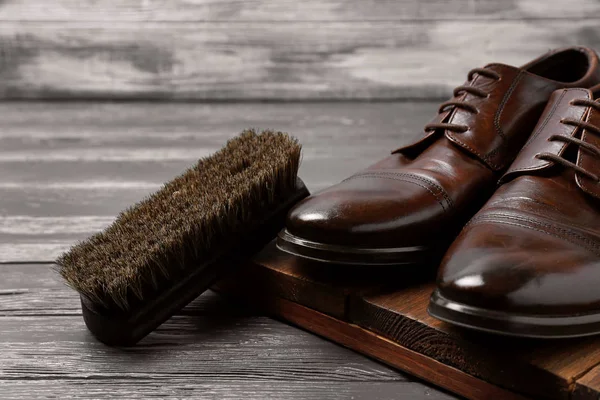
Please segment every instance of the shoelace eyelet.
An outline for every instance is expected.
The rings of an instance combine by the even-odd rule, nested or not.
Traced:
[[[470,85],[461,85],[453,90],[454,98],[441,104],[438,110],[439,115],[447,111],[452,111],[458,108],[474,114],[479,114],[480,110],[472,104],[468,102],[464,98],[458,98],[459,95],[468,94],[481,98],[486,99],[490,98],[491,93]],[[424,128],[425,132],[430,132],[439,129],[448,130],[457,133],[463,133],[471,129],[467,126],[443,122],[426,124]],[[490,69],[482,68],[476,68],[468,72],[468,81],[470,82],[474,79],[475,73],[497,81],[501,81],[500,75],[496,72]]]
[[[600,184],[600,176],[587,170],[579,165],[579,157],[577,162],[573,162],[567,159],[561,154],[556,154],[552,152],[534,154],[534,158],[557,164],[575,171],[576,176],[584,176],[596,184]],[[554,141],[564,142],[566,147],[567,145],[578,146],[578,151],[586,151],[590,153],[600,162],[600,148],[595,144],[585,141],[584,137],[579,138],[572,135],[567,135],[555,134],[545,139],[549,142]],[[568,118],[561,118],[560,123],[567,125],[573,126],[577,129],[585,130],[591,134],[600,135],[600,128],[587,121],[583,120]],[[600,112],[600,100],[580,99],[574,99],[569,102],[571,105],[591,107]]]

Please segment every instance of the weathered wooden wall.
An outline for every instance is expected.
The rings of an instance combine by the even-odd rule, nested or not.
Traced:
[[[446,96],[451,88],[462,82],[468,69],[493,61],[520,64],[550,48],[573,44],[600,47],[600,3],[593,0],[369,0],[365,1],[347,0],[268,1],[264,0],[118,0],[107,2],[92,0],[5,0],[0,3],[0,99],[39,98],[86,98],[228,100],[297,100],[437,98]]]

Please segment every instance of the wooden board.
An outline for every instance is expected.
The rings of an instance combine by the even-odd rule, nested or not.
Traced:
[[[255,315],[248,317],[240,316],[238,306],[222,307],[214,297],[202,297],[150,337],[138,350],[115,354],[93,340],[82,323],[77,295],[58,281],[49,269],[57,253],[109,223],[119,211],[146,195],[201,156],[218,148],[227,139],[245,127],[276,128],[298,135],[305,148],[301,174],[313,191],[331,185],[420,134],[421,128],[435,113],[437,102],[404,103],[232,104],[84,103],[0,103],[0,233],[0,346],[5,357],[0,360],[0,398],[72,395],[95,398],[103,394],[129,398],[155,396],[192,397],[215,392],[215,397],[234,398],[246,393],[249,398],[287,397],[340,398],[447,398],[451,397],[410,378],[292,328]],[[327,321],[347,319],[349,305],[368,298],[370,308],[382,308],[378,302],[388,288],[381,280],[406,287],[426,277],[415,275],[409,280],[397,271],[351,272],[336,273],[313,266],[309,277],[297,273],[292,263],[285,274],[265,268],[255,272],[287,298],[321,310]],[[460,393],[466,378],[470,389],[481,390],[480,378],[461,371],[459,362],[449,373],[448,363],[437,362],[432,371],[414,343],[399,346],[390,339],[395,333],[385,326],[375,335],[356,325],[335,340],[361,351],[353,337],[375,340],[387,349],[374,357],[425,378],[434,373],[436,382]],[[563,376],[570,375],[582,350],[565,348],[565,365],[554,357],[552,349],[534,349],[537,364],[530,367],[541,375],[540,382],[558,382],[556,387],[565,388]],[[594,352],[589,352],[589,373],[571,374],[574,396],[592,395],[598,386]],[[435,338],[454,337],[439,326],[426,331]],[[404,354],[403,362],[394,364],[389,355]],[[385,311],[391,328],[395,325],[394,313]],[[120,378],[110,375],[116,359]],[[474,354],[475,344],[469,344],[464,354]],[[31,259],[49,264],[22,264]],[[306,311],[294,314],[307,319]],[[521,362],[518,371],[527,371]],[[253,371],[240,367],[247,363]]]
[[[426,275],[411,270],[391,271],[354,268],[348,275],[345,268],[305,261],[278,251],[272,243],[256,260],[234,276],[219,284],[220,290],[251,301],[255,299],[275,315],[332,340],[416,375],[463,396],[476,399],[492,396],[498,398],[494,390],[506,390],[505,397],[508,393],[541,398],[564,399],[591,398],[600,396],[598,370],[600,363],[600,338],[593,338],[553,341],[520,340],[472,332],[445,324],[429,316],[426,311],[429,298],[434,286]]]
[[[446,400],[454,398],[383,365],[297,329],[266,317],[252,309],[226,300],[210,291],[204,294],[146,338],[136,348],[122,349],[109,348],[96,341],[87,330],[82,319],[78,295],[65,285],[49,265],[31,264],[0,264],[0,398],[4,400],[44,398],[154,398],[177,399],[185,398],[254,399],[333,399],[346,398],[388,400],[396,398]]]
[[[581,378],[577,380],[575,388],[575,398],[590,399],[597,399],[600,391],[600,366],[597,365],[588,372],[584,374]]]
[[[216,381],[212,378],[200,383],[192,377],[182,381],[171,377],[163,378],[150,377],[145,379],[80,379],[30,380],[15,380],[1,383],[0,394],[4,400],[18,400],[23,399],[14,393],[23,393],[30,398],[52,398],[56,396],[63,398],[99,399],[103,398],[146,399],[219,399],[227,400],[248,399],[262,400],[267,399],[333,400],[344,398],[356,400],[390,400],[401,399],[448,400],[454,398],[428,388],[424,389],[411,382],[400,383],[376,382],[301,381],[283,382],[279,380],[256,379],[248,382],[237,380],[222,380]]]
[[[599,5],[591,0],[547,3],[541,0],[494,1],[490,0],[452,0],[364,2],[345,0],[299,2],[235,1],[128,1],[108,2],[63,0],[42,6],[38,2],[11,0],[0,3],[0,99],[46,99],[215,100],[270,101],[352,99],[440,99],[449,96],[452,88],[463,83],[468,70],[492,62],[520,65],[552,48],[575,44],[600,48],[600,39],[597,33]]]

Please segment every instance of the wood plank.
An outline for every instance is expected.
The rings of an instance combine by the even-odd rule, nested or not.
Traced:
[[[598,393],[600,393],[600,365],[598,365],[588,371],[579,378],[574,384],[575,388],[572,399],[575,400],[589,400],[598,399]]]
[[[228,294],[260,305],[265,310],[285,320],[326,338],[415,375],[437,384],[462,396],[472,399],[497,398],[506,399],[525,399],[522,396],[479,380],[459,370],[444,365],[434,360],[375,334],[358,326],[339,320],[293,302],[273,295],[272,291],[263,292],[263,285],[256,291],[254,287],[246,285],[242,287],[234,285],[239,281],[236,276],[235,282],[229,281],[223,285],[218,286]]]
[[[290,0],[280,0],[275,3],[264,0],[175,0],[171,1],[155,0],[121,0],[108,3],[89,0],[57,0],[45,6],[36,0],[5,0],[0,7],[0,21],[127,21],[136,22],[159,21],[265,21],[346,21],[350,20],[371,21],[391,21],[449,19],[453,20],[532,19],[544,19],[587,18],[600,12],[599,4],[592,0],[575,0],[568,2],[544,2],[540,0],[520,0],[499,2],[494,0],[453,0],[449,1],[435,0],[416,1],[412,0],[389,0],[377,1],[373,0],[358,2],[350,0],[310,0],[300,3]]]
[[[428,315],[426,311],[429,297],[433,289],[433,283],[396,292],[370,296],[357,300],[351,308],[350,319],[356,323],[430,357],[484,379],[513,389],[519,388],[527,393],[539,396],[558,398],[568,398],[574,378],[579,374],[600,362],[599,338],[557,341],[537,341],[509,339],[492,335],[478,334],[462,330],[441,322]],[[489,348],[492,341],[494,348]]]
[[[218,285],[219,289],[228,293],[241,294],[248,299],[264,296],[269,304],[276,303],[281,299],[299,303],[314,310],[296,324],[313,331],[312,319],[322,312],[336,317],[335,321],[323,321],[319,333],[344,345],[347,335],[337,334],[356,325],[423,357],[424,363],[440,364],[461,371],[469,376],[521,393],[535,397],[568,399],[577,388],[580,392],[593,390],[596,380],[593,374],[576,386],[576,380],[600,364],[600,338],[596,337],[578,339],[545,341],[526,339],[514,339],[465,330],[440,322],[427,314],[426,308],[435,283],[410,283],[411,269],[401,270],[395,278],[371,269],[364,270],[362,275],[370,278],[361,287],[361,276],[356,274],[356,281],[347,282],[344,278],[336,280],[328,277],[328,272],[337,277],[344,276],[343,268],[321,264],[319,274],[310,273],[310,269],[301,268],[303,263],[314,270],[315,264],[286,256],[274,248],[268,248],[254,263]],[[382,344],[374,338],[358,350],[371,355],[382,353]],[[284,306],[273,309],[276,314],[293,321],[297,312]],[[392,357],[384,361],[409,371],[403,362]],[[454,391],[446,382],[431,375],[430,381]],[[322,296],[328,292],[334,295]],[[379,280],[379,285],[372,284]]]
[[[111,189],[109,182],[114,179],[117,190],[137,182],[139,189],[151,189],[180,172],[198,158],[209,154],[222,146],[225,141],[249,127],[287,131],[298,137],[304,147],[303,174],[308,185],[323,184],[315,178],[326,176],[327,180],[341,179],[392,149],[422,134],[422,126],[436,114],[437,106],[435,102],[414,103],[282,104],[230,104],[212,105],[204,104],[106,103],[0,103],[0,178],[0,189],[77,189],[96,186],[101,190]],[[353,168],[349,163],[353,160],[357,163]]]
[[[60,301],[53,304],[50,298],[38,309],[38,313],[25,316],[7,313],[12,305],[20,304],[20,308],[32,310],[39,306],[40,293],[50,291],[70,298],[74,306],[79,300],[77,293],[64,285],[57,275],[46,266],[34,265],[1,265],[0,271],[5,278],[0,285],[0,351],[3,355],[0,371],[0,382],[9,379],[30,379],[79,378],[92,375],[98,379],[113,377],[130,378],[181,376],[184,372],[206,383],[216,376],[226,376],[232,379],[252,380],[251,376],[268,379],[328,381],[399,381],[407,378],[389,369],[310,335],[257,314],[255,310],[232,303],[210,291],[204,294],[146,338],[137,346],[126,351],[109,348],[97,341],[86,329],[80,314],[66,315],[61,313],[75,310],[72,306],[65,307]],[[47,343],[44,347],[33,350],[32,344]],[[302,364],[300,360],[312,360],[316,365]],[[136,361],[143,355],[150,358],[141,363]]]
[[[246,398],[338,398],[342,397],[388,399],[401,397],[416,398],[451,399],[450,395],[434,390],[419,382],[412,382],[410,377],[305,332],[257,314],[256,310],[227,300],[211,292],[207,292],[145,339],[137,347],[125,349],[109,348],[95,340],[85,327],[80,314],[60,314],[72,309],[46,298],[48,310],[41,306],[37,314],[22,315],[6,313],[12,299],[21,302],[22,308],[32,310],[38,307],[35,294],[47,291],[68,294],[73,301],[78,299],[77,294],[63,285],[46,265],[0,265],[0,350],[3,356],[0,365],[0,398],[76,397],[96,398],[105,396],[179,398],[202,397],[210,393],[211,397],[236,398],[242,395]]]
[[[59,379],[51,381],[13,381],[3,382],[0,388],[0,396],[6,400],[19,400],[23,398],[15,393],[24,393],[32,398],[68,398],[73,395],[83,399],[113,398],[134,399],[159,398],[157,399],[204,399],[211,398],[227,400],[236,400],[241,398],[251,400],[275,399],[328,400],[350,399],[361,400],[425,399],[432,400],[446,400],[454,397],[412,382],[328,382],[308,381],[298,382],[263,380],[248,382],[215,378],[209,383],[200,383],[170,378],[150,378],[130,380],[126,379],[95,380],[83,379]]]
[[[573,382],[586,371],[600,363],[600,338],[596,337],[577,339],[547,341],[519,340],[492,335],[473,334],[441,322],[430,316],[426,311],[429,297],[433,289],[433,283],[401,291],[363,297],[357,300],[350,313],[350,319],[358,324],[432,357],[486,379],[522,387],[538,383],[534,389],[545,389],[544,395],[549,396],[559,392],[567,397],[572,389]],[[492,360],[480,361],[489,355],[494,355]],[[493,339],[494,349],[490,351],[489,344]],[[543,385],[539,383],[548,379],[551,380]],[[521,367],[527,369],[519,371]]]
[[[66,316],[81,316],[81,306],[79,298],[73,290],[67,287],[58,274],[54,270],[55,266],[51,264],[34,264],[30,265],[24,264],[17,265],[13,264],[0,264],[0,275],[2,279],[0,283],[0,317],[49,316],[53,315]],[[209,297],[202,297],[195,302],[186,313],[202,313],[211,308],[212,301],[208,301]]]
[[[3,382],[13,380],[32,380],[77,379],[108,380],[116,378],[133,379],[156,378],[164,382],[171,378],[188,383],[209,383],[219,377],[235,380],[254,381],[258,380],[344,382],[387,382],[408,381],[405,376],[383,365],[290,326],[266,317],[252,316],[247,317],[225,316],[175,316],[134,348],[122,349],[109,348],[96,340],[87,330],[80,316],[72,317],[68,316],[0,318],[2,338],[0,343],[3,359],[0,371],[0,388]]]
[[[25,24],[17,22],[5,22],[0,25],[0,51],[3,55],[0,66],[0,99],[74,99],[269,100],[385,99],[446,98],[453,87],[463,83],[468,69],[496,61],[520,65],[554,47],[572,44],[600,47],[600,38],[596,33],[597,19],[580,20],[516,21],[484,21],[376,22],[214,22],[185,24],[173,22],[136,24],[111,22],[109,30],[103,22],[54,22]]]
[[[436,104],[430,102],[408,103],[232,104],[208,105],[204,104],[112,103],[70,103],[0,103],[0,205],[0,262],[21,261],[51,261],[74,243],[103,228],[122,210],[140,200],[192,164],[197,158],[207,155],[221,147],[225,141],[247,127],[274,128],[292,133],[304,144],[304,152],[300,175],[313,191],[329,186],[386,155],[393,149],[419,135],[423,124],[436,113]]]
[[[405,277],[405,272],[394,269],[380,269],[377,274],[363,271],[350,271],[346,268],[337,270],[324,269],[317,263],[294,263],[293,258],[277,251],[278,261],[273,259],[273,244],[270,244],[256,259],[258,263],[271,264],[274,268],[255,268],[251,265],[238,275],[240,281],[257,279],[263,282],[271,281],[276,295],[317,308],[324,313],[345,319],[347,297],[351,293],[376,291],[382,287],[381,281],[397,280],[402,279],[404,285],[408,286],[412,282]],[[0,264],[0,275],[3,279],[0,283],[0,316],[37,316],[60,315],[81,316],[81,308],[78,296],[66,286],[54,269],[54,264]],[[182,311],[186,315],[206,314],[210,308],[209,298],[201,297]],[[423,277],[415,274],[413,278],[417,280]]]
[[[0,317],[13,317],[52,316],[56,315],[65,316],[81,316],[81,307],[79,298],[73,290],[66,286],[62,279],[54,270],[55,264],[0,264],[0,304]],[[220,307],[215,307],[216,299],[212,296],[207,295],[198,298],[181,311],[180,315],[217,315],[222,312],[229,303],[220,301]],[[243,316],[256,315],[245,308],[236,307],[226,307],[227,314],[232,316],[237,315]]]

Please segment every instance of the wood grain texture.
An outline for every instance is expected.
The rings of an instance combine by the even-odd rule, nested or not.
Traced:
[[[262,316],[253,309],[227,300],[210,292],[204,294],[133,348],[123,349],[110,348],[96,341],[86,329],[82,319],[77,294],[64,285],[48,265],[6,265],[0,265],[0,379],[0,399],[56,397],[65,398],[232,398],[262,399],[267,398],[337,399],[342,398],[369,399],[416,398],[451,399],[449,395],[431,388],[389,368],[305,332]]]
[[[434,287],[432,283],[403,290],[365,296],[354,300],[351,308],[349,319],[358,324],[381,334],[416,351],[490,381],[535,395],[556,398],[569,398],[573,389],[573,383],[591,369],[600,364],[600,338],[596,337],[578,339],[543,341],[506,338],[501,336],[481,334],[463,330],[441,322],[430,316],[426,311],[430,295]],[[490,342],[495,344],[490,349]]]
[[[286,319],[294,321],[296,311],[278,307],[273,309],[269,306],[282,300],[285,304],[291,300],[314,310],[311,315],[295,323],[314,332],[314,320],[323,312],[335,317],[335,321],[323,321],[317,332],[346,346],[347,335],[339,334],[346,329],[353,329],[348,325],[357,325],[423,357],[423,363],[441,364],[487,382],[537,398],[567,399],[584,393],[600,395],[595,389],[598,379],[594,372],[600,364],[600,338],[596,337],[578,339],[546,341],[508,338],[464,330],[441,322],[428,315],[426,309],[435,283],[411,283],[411,269],[397,270],[395,278],[378,269],[364,270],[362,280],[359,274],[322,264],[315,274],[317,264],[284,255],[275,248],[267,248],[255,263],[219,284],[218,288],[228,293],[241,294],[248,299],[265,298],[264,306]],[[365,344],[357,349],[373,356],[385,353],[380,342],[365,338]],[[390,356],[384,361],[413,373],[402,361]],[[448,383],[431,375],[428,380],[454,391]],[[420,266],[421,271],[428,266]],[[346,326],[338,320],[346,321]]]
[[[194,104],[122,103],[0,103],[0,200],[0,261],[50,261],[71,245],[108,225],[119,212],[155,190],[181,172],[200,157],[208,155],[222,146],[226,140],[248,127],[272,128],[289,132],[299,138],[304,147],[303,160],[300,175],[312,191],[326,187],[381,158],[396,148],[421,134],[422,127],[436,112],[436,104],[431,102],[416,103],[227,104],[215,105]]]
[[[38,0],[4,0],[0,6],[0,21],[126,21],[135,22],[158,21],[265,21],[341,21],[358,20],[362,21],[449,20],[539,19],[589,18],[600,11],[598,3],[592,0],[575,0],[568,2],[545,2],[541,0],[515,0],[507,1],[485,0],[418,0],[373,0],[358,2],[351,0],[308,0],[301,3],[291,0],[282,0],[275,2],[264,0],[125,0],[113,1],[109,3],[90,0],[61,0],[42,5]]]
[[[420,387],[414,383],[360,382],[312,382],[250,381],[222,381],[217,378],[208,383],[198,383],[194,381],[156,378],[134,379],[111,379],[110,384],[98,380],[76,379],[59,379],[51,381],[7,381],[0,389],[0,396],[6,400],[22,400],[18,393],[25,393],[32,398],[51,398],[56,396],[62,398],[87,398],[91,399],[106,398],[139,399],[157,398],[162,399],[221,399],[225,400],[244,399],[268,399],[337,400],[341,399],[372,400],[413,399],[443,400],[452,399],[453,397],[432,389]]]
[[[599,398],[600,388],[600,365],[598,365],[588,371],[579,378],[574,384],[575,387],[574,392],[573,399],[582,400],[593,400]]]
[[[245,284],[235,277],[222,286],[228,294],[257,304],[272,314],[340,344],[413,374],[443,387],[469,399],[525,399],[520,395],[506,390],[477,379],[472,376],[434,360],[375,334],[356,325],[339,320],[293,302],[273,295],[272,291],[264,291],[268,286],[263,286],[259,283],[258,288]]]
[[[371,22],[361,21],[341,22],[337,21],[209,22],[204,23],[148,22],[138,24],[111,21],[109,30],[104,22],[43,22],[35,23],[3,22],[0,26],[0,99],[35,99],[40,98],[224,100],[272,100],[381,99],[448,98],[452,88],[464,82],[468,69],[492,62],[520,65],[552,48],[573,44],[600,47],[597,19],[559,19],[543,21],[504,20]]]
[[[2,318],[2,339],[0,346],[3,356],[0,383],[7,380],[40,380],[93,378],[97,380],[155,378],[165,381],[169,379],[208,384],[211,380],[266,381],[359,382],[363,381],[384,382],[407,381],[404,376],[388,368],[306,333],[266,317],[229,315],[221,308],[221,315],[204,316],[175,316],[133,349],[111,349],[100,343],[87,331],[82,318],[66,316]]]

